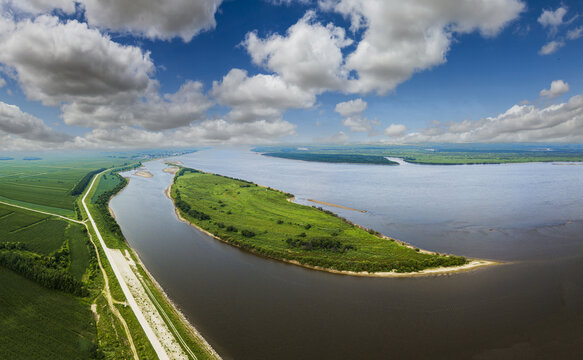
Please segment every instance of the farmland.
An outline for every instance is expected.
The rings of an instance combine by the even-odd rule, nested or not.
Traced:
[[[73,281],[71,276],[80,281],[89,267],[90,255],[84,226],[51,216],[0,204],[0,257],[3,262],[14,260],[26,265],[25,272],[8,270],[14,266],[0,267],[0,286],[3,290],[0,294],[0,337],[5,340],[0,348],[0,358],[88,358],[94,347],[97,335],[92,314],[88,306],[86,298],[79,297],[65,291],[65,282]]]
[[[31,212],[1,204],[0,205],[0,242],[22,242],[30,251],[47,255],[59,249],[66,238],[65,234],[68,224],[66,221],[56,219],[47,215]]]
[[[365,230],[327,211],[293,203],[288,201],[292,195],[268,188],[264,188],[249,182],[184,168],[177,173],[171,193],[176,205],[184,218],[225,241],[237,246],[258,254],[281,260],[298,262],[305,265],[343,271],[372,272],[413,272],[436,267],[461,265],[468,262],[464,257],[446,256],[422,252],[381,236],[373,230]]]
[[[101,157],[84,159],[74,158],[61,158],[42,160],[18,160],[4,161],[0,163],[0,200],[47,210],[52,212],[71,217],[75,216],[74,204],[77,196],[71,193],[76,186],[88,173],[104,167],[118,166],[128,163],[127,159]]]
[[[93,317],[88,305],[74,296],[58,291],[48,289],[9,270],[0,267],[0,325],[0,337],[2,341],[0,348],[0,358],[5,359],[84,359],[89,358],[96,336]]]
[[[61,155],[12,157],[0,163],[0,289],[0,319],[2,344],[0,358],[30,359],[47,358],[72,359],[90,358],[103,359],[156,358],[156,353],[132,309],[126,305],[126,299],[102,248],[94,246],[95,230],[87,228],[83,221],[88,216],[80,205],[80,199],[97,173],[105,167],[113,169],[99,176],[88,197],[91,208],[105,237],[119,249],[130,250],[117,224],[108,211],[108,200],[128,182],[115,172],[126,171],[141,164],[139,159],[178,153],[161,151],[156,153],[142,155],[74,156]],[[178,332],[199,359],[213,358],[199,338],[191,330],[142,268],[138,265],[142,281],[148,288],[149,296],[157,298],[157,306],[166,312],[166,321],[172,322],[174,331]]]

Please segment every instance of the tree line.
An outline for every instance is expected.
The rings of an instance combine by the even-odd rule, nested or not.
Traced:
[[[34,258],[13,252],[8,252],[2,251],[0,254],[0,265],[6,268],[16,272],[28,279],[34,281],[47,288],[64,291],[79,296],[87,296],[88,292],[81,281],[76,280],[71,274],[61,267],[51,268],[43,265],[38,259],[43,258]]]
[[[75,196],[81,195],[83,193],[90,181],[93,176],[105,170],[105,168],[100,168],[102,169],[95,170],[88,173],[78,182],[70,192],[70,195]]]
[[[100,194],[94,201],[95,207],[100,213],[106,227],[108,231],[115,235],[119,237],[123,237],[121,229],[115,220],[111,215],[108,208],[108,204],[111,197],[118,193],[120,191],[127,185],[128,181],[127,179],[116,173],[114,173],[113,176],[117,176],[120,182],[113,188]]]
[[[177,207],[183,212],[198,220],[209,220],[212,218],[207,214],[205,213],[192,208],[190,205],[181,199],[180,193],[177,188],[176,192],[175,201],[176,208]]]

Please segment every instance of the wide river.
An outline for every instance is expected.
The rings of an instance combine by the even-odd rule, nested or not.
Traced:
[[[145,178],[132,175],[129,185],[111,201],[111,207],[128,241],[166,292],[215,349],[226,359],[290,359],[515,358],[573,358],[583,353],[583,166],[564,166],[541,163],[502,165],[438,166],[404,164],[397,166],[326,164],[265,157],[245,149],[211,149],[175,158],[189,167],[248,180],[295,194],[299,203],[308,204],[308,198],[368,211],[363,213],[335,208],[330,209],[355,222],[425,249],[473,257],[500,260],[506,264],[453,275],[396,279],[351,277],[315,271],[258,257],[217,241],[177,219],[171,201],[162,193],[171,183],[172,175],[162,172],[165,165],[159,160],[144,164],[155,177]]]

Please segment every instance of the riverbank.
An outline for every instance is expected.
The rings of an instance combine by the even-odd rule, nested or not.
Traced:
[[[173,190],[181,173],[165,191],[165,195],[173,201],[178,218],[218,240],[264,257],[316,270],[345,275],[379,277],[400,277],[436,275],[466,271],[497,264],[493,260],[469,259],[422,250],[357,225],[328,211],[289,202],[289,195],[272,189],[262,189],[249,182],[194,171],[187,176],[197,184],[197,191],[208,186],[219,186],[210,191],[216,194],[229,194],[207,207],[191,203],[192,209],[187,214],[179,209],[184,206],[184,198],[189,202],[192,197],[205,198],[205,205],[212,201],[199,193],[191,194],[183,184]],[[245,198],[245,204],[235,202],[232,197]],[[267,207],[270,215],[262,212],[261,206]],[[280,213],[280,217],[265,217]],[[285,208],[282,203],[289,204],[290,208]],[[253,213],[246,213],[250,206]]]
[[[93,181],[82,201],[83,206],[89,219],[102,251],[107,258],[112,270],[111,278],[115,278],[119,287],[116,294],[116,298],[121,299],[117,303],[124,299],[124,304],[128,304],[130,308],[120,308],[123,318],[127,320],[131,337],[136,338],[143,343],[148,342],[153,348],[156,355],[162,359],[220,359],[220,357],[171,301],[167,295],[148,271],[134,251],[125,240],[122,234],[115,231],[113,227],[107,225],[103,218],[107,211],[114,212],[109,209],[95,207],[93,203],[86,203],[86,198],[93,198],[98,186],[93,186],[102,179],[99,175]],[[125,181],[123,188],[116,187],[115,191],[110,191],[106,203],[107,207],[112,197],[128,185],[129,181]],[[153,356],[146,353],[139,356]],[[108,240],[112,246],[105,244]]]

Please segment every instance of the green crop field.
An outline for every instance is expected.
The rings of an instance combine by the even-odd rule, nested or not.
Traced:
[[[50,216],[0,204],[0,243],[5,242],[20,242],[26,245],[27,250],[46,255],[59,249],[65,240],[65,232],[69,223]]]
[[[243,181],[189,169],[184,169],[177,173],[172,190],[176,205],[187,219],[208,231],[231,243],[254,252],[273,258],[299,262],[311,266],[319,266],[339,270],[376,272],[387,271],[410,272],[432,267],[460,265],[467,262],[466,258],[423,253],[381,237],[376,232],[364,230],[330,213],[315,208],[297,204],[287,201],[291,195]]]
[[[1,341],[0,354],[0,359],[87,359],[96,336],[93,316],[88,306],[72,295],[56,290],[50,290],[9,270],[0,267],[0,324],[0,337]]]
[[[0,162],[0,200],[40,209],[38,206],[42,206],[45,210],[71,217],[75,217],[74,206],[77,196],[71,193],[77,184],[89,173],[98,169],[119,166],[129,163],[127,158],[93,157],[83,158],[51,158],[33,161],[9,160]]]
[[[66,234],[69,242],[69,247],[71,259],[70,271],[77,280],[82,280],[83,276],[86,272],[90,262],[90,251],[89,251],[86,233],[84,232],[85,228],[84,226],[76,224],[70,224]]]

